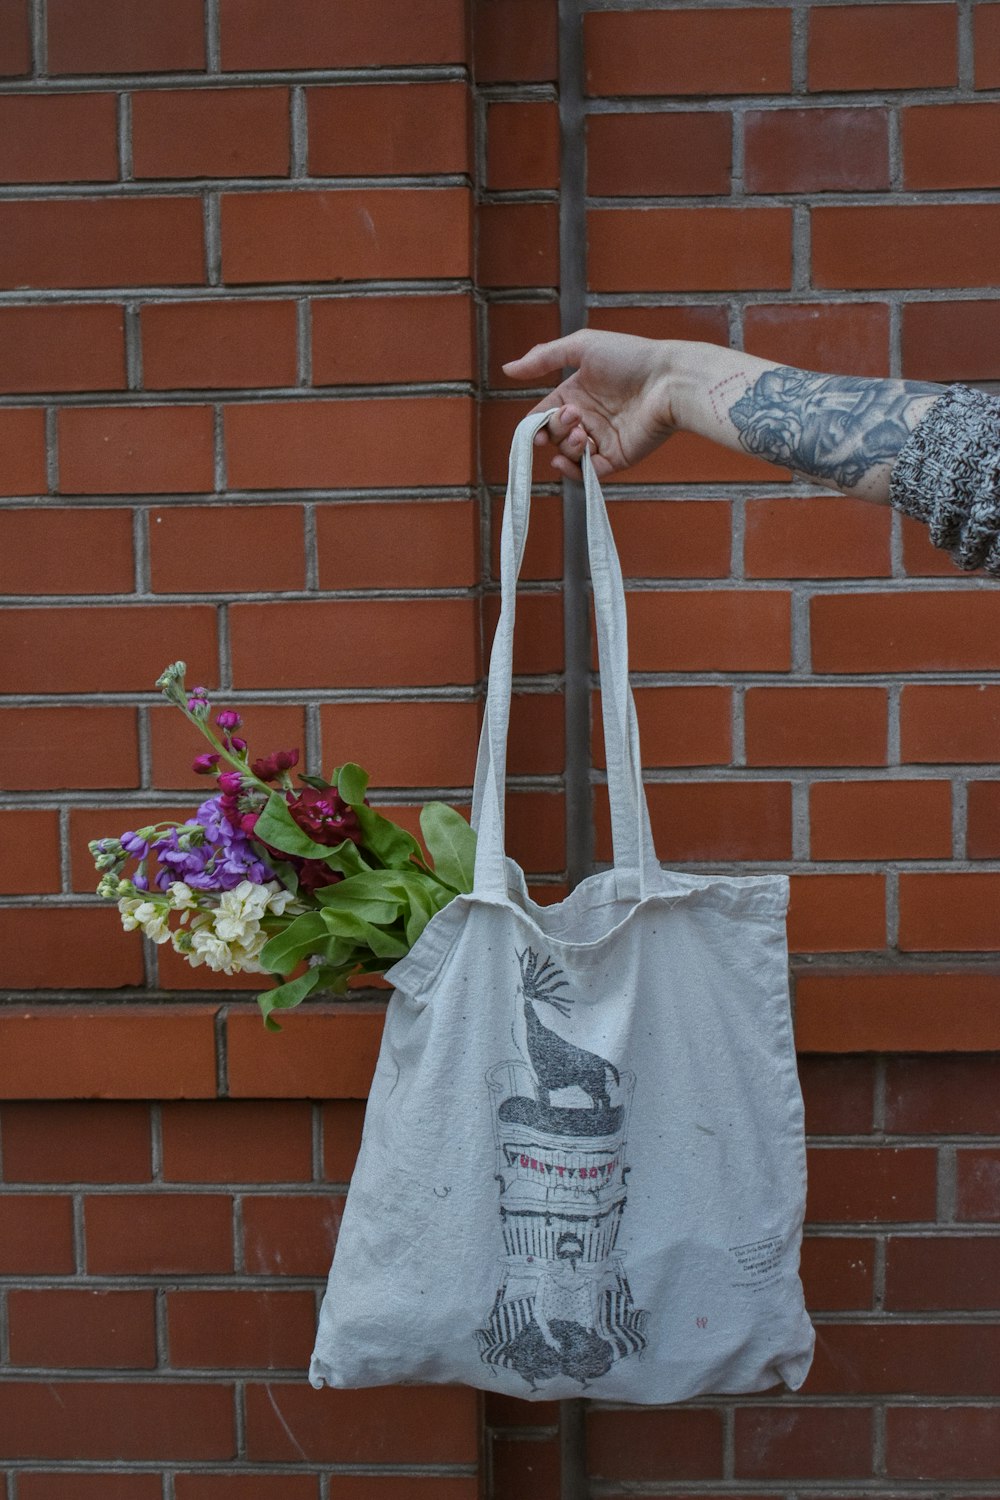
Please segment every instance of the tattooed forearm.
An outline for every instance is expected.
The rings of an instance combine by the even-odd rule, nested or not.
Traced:
[[[784,366],[766,371],[729,409],[729,417],[736,429],[741,447],[751,453],[849,491],[877,466],[894,460],[916,424],[926,399],[943,395],[945,387],[923,382],[820,375]]]

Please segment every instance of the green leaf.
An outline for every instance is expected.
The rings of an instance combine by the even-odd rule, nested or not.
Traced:
[[[339,768],[337,779],[338,792],[345,802],[353,806],[363,803],[364,798],[370,778],[360,765],[349,761]]]
[[[275,791],[270,797],[255,826],[253,837],[285,853],[302,858],[325,859],[331,852],[329,848],[315,842],[298,825],[292,817],[284,797]]]
[[[424,806],[420,814],[420,827],[433,862],[435,874],[457,892],[467,893],[472,891],[475,862],[476,835],[466,819],[452,807],[440,801],[431,801]]]
[[[411,861],[414,856],[422,860],[423,853],[417,840],[404,829],[368,806],[361,804],[353,808],[361,826],[364,844],[387,866],[397,869],[411,868]]]
[[[299,780],[304,784],[321,791],[329,790],[332,784],[323,777],[300,773]]]
[[[405,917],[405,928],[407,941],[411,948],[437,909],[429,888],[430,882],[421,877],[419,886],[415,889],[411,899],[409,909]]]
[[[378,957],[401,957],[405,955],[409,946],[402,935],[389,932],[367,921],[352,911],[324,908],[322,918],[331,934],[337,937],[352,938],[357,944],[367,946]]]
[[[288,973],[300,962],[311,954],[328,935],[328,929],[320,912],[308,912],[294,920],[265,944],[260,956],[261,963],[271,972]]]
[[[298,978],[270,990],[258,993],[258,1003],[264,1019],[265,1027],[271,1031],[281,1031],[280,1027],[272,1017],[272,1012],[277,1009],[289,1009],[298,1005],[319,984],[322,969],[312,968]]]
[[[282,861],[276,861],[271,858],[270,864],[282,886],[293,894],[297,894],[299,886],[298,873],[291,863]]]

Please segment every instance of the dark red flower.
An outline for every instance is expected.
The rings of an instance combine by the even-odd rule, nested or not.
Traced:
[[[275,780],[283,772],[289,770],[297,764],[299,759],[299,749],[277,751],[267,756],[256,759],[251,764],[252,773],[262,781],[269,782]]]
[[[360,844],[362,833],[356,814],[334,788],[322,789],[306,787],[288,802],[289,810],[296,823],[317,843],[332,847],[347,839]]]

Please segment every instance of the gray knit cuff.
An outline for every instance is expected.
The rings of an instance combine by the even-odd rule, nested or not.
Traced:
[[[931,407],[900,450],[891,472],[889,498],[893,507],[928,524],[931,542],[949,551],[955,564],[963,570],[981,568],[1000,577],[1000,399],[962,385],[951,386]]]

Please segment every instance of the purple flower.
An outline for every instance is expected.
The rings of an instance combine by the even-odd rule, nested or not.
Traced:
[[[224,814],[224,795],[202,802],[194,819],[189,819],[180,829],[174,828],[154,843],[153,850],[161,866],[156,882],[163,890],[173,880],[183,880],[194,889],[213,891],[232,889],[246,878],[262,884],[277,878],[269,866],[263,862],[245,834],[233,826]],[[196,843],[188,837],[181,841],[181,832],[189,828],[199,829],[205,841]]]
[[[226,710],[219,713],[216,717],[216,724],[225,731],[231,731],[240,727],[242,723],[241,717],[236,711]]]
[[[205,753],[197,756],[192,763],[192,768],[196,774],[209,775],[214,774],[215,769],[219,762],[221,756],[217,753]]]
[[[140,859],[146,858],[149,853],[150,844],[133,831],[127,831],[120,836],[120,842],[126,854],[133,858]]]

